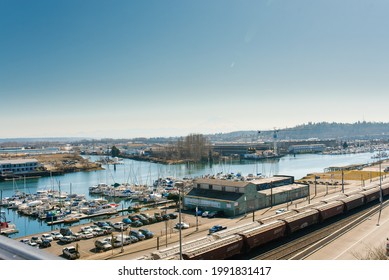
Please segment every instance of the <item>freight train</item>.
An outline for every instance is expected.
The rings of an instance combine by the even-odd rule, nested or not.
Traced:
[[[220,260],[230,258],[237,255],[246,253],[254,249],[267,244],[275,240],[283,238],[292,234],[304,228],[321,223],[333,217],[340,215],[369,203],[380,200],[380,187],[374,187],[367,189],[363,189],[357,192],[356,191],[299,208],[256,221],[249,224],[215,233],[208,237],[197,241],[190,246],[185,246],[182,256],[186,260]],[[386,198],[389,194],[389,184],[382,185],[382,196]]]

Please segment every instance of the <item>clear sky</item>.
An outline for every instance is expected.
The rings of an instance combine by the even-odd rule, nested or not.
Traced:
[[[239,130],[283,128],[309,122],[322,122],[389,121],[389,0],[331,0],[257,0],[253,1],[205,0],[141,0],[106,1],[94,0],[24,0],[0,0],[0,138],[23,137],[126,137],[182,136],[192,133],[215,133]]]

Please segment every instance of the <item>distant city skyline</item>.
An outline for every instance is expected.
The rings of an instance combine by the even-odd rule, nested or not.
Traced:
[[[353,123],[358,121],[389,122],[389,79],[387,70],[389,65],[389,19],[387,15],[389,5],[387,1],[282,0],[212,1],[104,1],[96,0],[38,1],[16,0],[0,2],[0,117],[1,123],[0,138],[57,137],[124,138],[184,136],[191,133],[213,134],[244,130],[267,130],[290,127],[310,122],[334,122]]]

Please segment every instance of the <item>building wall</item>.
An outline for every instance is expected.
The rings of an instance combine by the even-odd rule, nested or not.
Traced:
[[[274,205],[285,203],[297,199],[305,197],[308,195],[308,185],[299,184],[298,186],[292,186],[288,188],[284,186],[273,188],[273,191],[267,190],[261,191],[257,191],[257,185],[253,184],[249,184],[245,187],[240,187],[238,190],[244,194],[234,201],[228,201],[220,199],[215,199],[202,197],[188,196],[184,196],[184,209],[193,210],[197,207],[202,210],[215,211],[223,211],[226,216],[235,216],[245,214],[253,211],[254,210],[262,209]],[[208,188],[207,184],[200,184],[200,188]],[[220,189],[213,185],[212,189],[215,190]],[[230,188],[235,190],[235,187],[227,187]],[[284,191],[280,188],[286,189]],[[194,187],[198,187],[196,184]]]
[[[22,174],[36,171],[39,165],[37,161],[29,160],[25,161],[17,160],[10,160],[8,161],[0,161],[0,173],[5,173]]]

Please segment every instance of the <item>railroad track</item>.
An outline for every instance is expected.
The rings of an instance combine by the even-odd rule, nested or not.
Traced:
[[[380,205],[375,204],[370,207],[349,215],[342,219],[332,221],[331,223],[318,225],[317,229],[302,236],[285,243],[278,245],[278,247],[265,252],[251,258],[253,260],[286,260],[291,259],[296,260],[305,258],[323,246],[329,243],[359,224],[380,210]],[[389,201],[385,201],[382,206],[385,207],[389,205]]]

